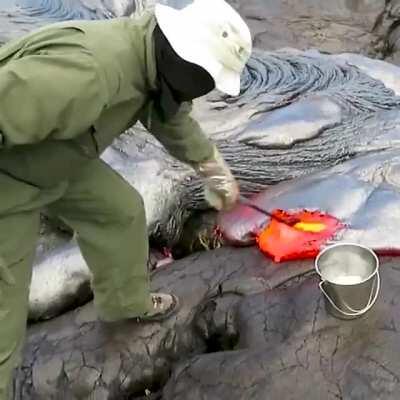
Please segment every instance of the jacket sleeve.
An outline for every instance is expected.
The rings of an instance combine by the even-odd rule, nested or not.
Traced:
[[[59,52],[50,52],[26,56],[9,62],[0,67],[0,133],[4,147],[11,147],[15,145],[35,143],[49,137],[60,140],[73,138],[85,132],[98,117],[107,102],[106,86],[102,80],[101,73],[95,61],[91,55],[83,51],[63,54]]]
[[[140,117],[141,122],[149,132],[153,134],[172,156],[180,161],[190,165],[195,166],[200,162],[208,159],[212,157],[214,147],[212,143],[195,120],[190,115],[192,108],[192,102],[182,103],[182,104],[177,114],[166,122],[162,121],[152,103],[147,106]]]

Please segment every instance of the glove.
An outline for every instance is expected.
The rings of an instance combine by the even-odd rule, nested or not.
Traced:
[[[200,176],[204,179],[205,183],[204,193],[206,200],[214,209],[227,211],[232,208],[237,202],[239,198],[239,187],[228,166],[215,146],[214,147],[213,156],[207,160],[198,164],[196,169]]]

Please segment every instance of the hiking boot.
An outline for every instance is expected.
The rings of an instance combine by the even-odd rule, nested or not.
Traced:
[[[146,322],[161,321],[166,319],[170,317],[178,308],[179,303],[178,298],[174,295],[170,294],[158,293],[152,293],[151,296],[152,305],[152,309],[138,319]]]

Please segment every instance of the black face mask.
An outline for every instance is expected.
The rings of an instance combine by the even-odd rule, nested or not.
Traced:
[[[154,32],[155,50],[158,78],[160,86],[160,95],[158,103],[166,119],[174,115],[182,102],[189,101],[207,94],[215,88],[215,84],[214,80],[208,72],[201,67],[195,64],[186,61],[177,55],[157,24]]]

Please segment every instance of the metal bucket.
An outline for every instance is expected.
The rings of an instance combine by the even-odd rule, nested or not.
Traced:
[[[359,317],[369,311],[376,302],[380,289],[379,260],[375,253],[370,249],[362,245],[350,243],[340,243],[324,248],[317,257],[315,261],[315,268],[321,279],[319,286],[324,296],[327,309],[333,316],[343,319],[353,319]]]

